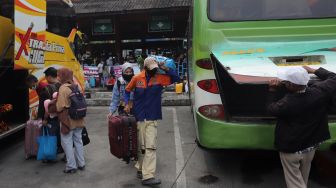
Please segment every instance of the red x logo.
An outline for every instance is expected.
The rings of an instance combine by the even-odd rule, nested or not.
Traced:
[[[26,33],[24,36],[21,34],[19,34],[19,37],[21,41],[21,45],[16,56],[15,60],[19,60],[21,56],[23,50],[25,53],[25,55],[28,55],[28,51],[26,45],[27,42],[30,37],[33,26],[33,24],[31,24]]]

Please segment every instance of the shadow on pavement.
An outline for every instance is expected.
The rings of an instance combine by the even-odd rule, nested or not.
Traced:
[[[314,160],[312,164],[312,169],[310,174],[310,178],[311,180],[316,182],[320,185],[330,187],[336,187],[336,152],[334,151],[320,151],[316,153]]]
[[[220,174],[235,176],[234,173],[239,178],[243,185],[260,185],[266,183],[265,181],[271,178],[275,180],[280,179],[284,181],[280,182],[285,186],[284,178],[281,164],[278,152],[274,151],[256,150],[205,150],[206,158],[211,158],[210,162],[209,166],[213,166],[216,165],[218,170],[217,175]],[[329,151],[325,151],[323,152],[318,152],[315,156],[310,174],[310,180],[322,186],[329,187],[336,187],[336,156],[335,152]],[[278,183],[274,185],[278,187]]]
[[[0,160],[1,162],[1,158],[8,154],[9,153],[5,151],[8,151],[10,149],[14,149],[21,146],[19,145],[23,143],[24,143],[24,130],[22,130],[18,132],[0,140]]]

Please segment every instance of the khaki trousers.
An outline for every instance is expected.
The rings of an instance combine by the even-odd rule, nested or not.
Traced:
[[[315,150],[309,152],[301,154],[291,153],[284,153],[280,152],[280,157],[284,173],[287,188],[307,188],[309,176],[309,174],[311,166],[311,161],[312,161],[315,154]]]
[[[146,121],[146,120],[143,122],[137,122],[138,140],[138,160],[135,166],[138,170],[138,171],[142,171],[143,179],[144,180],[155,177],[156,167],[156,157],[157,135],[157,121]]]

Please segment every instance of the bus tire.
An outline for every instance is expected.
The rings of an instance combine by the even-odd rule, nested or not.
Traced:
[[[196,137],[195,142],[199,148],[203,150],[207,150],[207,148],[201,145],[198,139]]]

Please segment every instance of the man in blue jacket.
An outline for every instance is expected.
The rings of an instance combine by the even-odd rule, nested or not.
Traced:
[[[129,101],[130,92],[134,90],[133,111],[137,121],[138,137],[138,161],[136,165],[138,178],[142,178],[142,185],[154,185],[161,184],[161,180],[156,178],[155,177],[156,166],[157,130],[158,125],[157,121],[162,119],[162,113],[161,98],[163,86],[166,86],[179,81],[177,73],[173,70],[163,65],[163,63],[158,63],[154,57],[149,57],[144,60],[144,70],[140,73],[132,78],[131,82],[127,85],[126,90],[125,101],[127,105],[124,111],[129,112],[132,104]],[[158,74],[159,68],[167,74]]]

